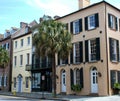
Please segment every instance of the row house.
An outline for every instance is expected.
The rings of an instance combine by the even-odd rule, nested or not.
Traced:
[[[4,34],[5,35],[1,35],[0,45],[7,50],[10,58],[10,60],[6,67],[2,68],[1,66],[0,69],[0,90],[4,91],[2,90],[7,91],[11,91],[11,80],[12,74],[11,76],[12,72],[12,40],[11,36],[19,29],[14,27],[13,27],[12,26],[10,30],[6,30]]]
[[[13,40],[13,59],[12,74],[12,91],[21,92],[31,92],[31,72],[25,70],[29,68],[29,64],[31,64],[32,54],[32,34],[31,27],[35,26],[38,23],[35,20],[29,24],[22,22],[20,24],[20,29],[16,32],[12,38]]]
[[[43,57],[44,56],[38,56],[35,51],[35,47],[33,45],[32,50],[32,62],[29,69],[26,70],[30,72],[31,72],[32,78],[31,83],[32,83],[31,87],[31,91],[34,92],[39,92],[44,90],[44,91],[48,92],[52,92],[52,75],[51,77],[52,73],[52,61],[51,56],[47,56]],[[49,16],[44,15],[41,19],[40,17],[40,22],[44,20],[47,20],[52,18]],[[37,28],[36,28],[33,33],[33,35],[37,34],[38,30]]]
[[[120,84],[120,49],[119,51],[120,45],[120,10],[112,5],[104,1],[99,2],[91,5],[89,5],[90,0],[79,0],[79,10],[59,18],[56,20],[66,24],[69,31],[73,34],[72,43],[73,47],[67,60],[63,60],[59,58],[59,53],[57,56],[58,58],[56,70],[56,74],[58,77],[56,83],[57,88],[57,92],[58,94],[63,92],[67,94],[75,94],[72,90],[72,85],[80,84],[82,88],[80,92],[77,94],[81,95],[85,95],[96,94],[102,96],[109,95],[113,94],[113,87],[114,83],[119,82]]]

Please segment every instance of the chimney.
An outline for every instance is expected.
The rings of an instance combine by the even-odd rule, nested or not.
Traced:
[[[90,0],[78,0],[79,5],[79,9],[85,8],[86,7],[90,5]]]
[[[28,24],[24,22],[20,22],[20,28],[26,27]]]

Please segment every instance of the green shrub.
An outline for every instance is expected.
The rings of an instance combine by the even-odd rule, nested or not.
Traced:
[[[120,83],[114,83],[114,87],[112,88],[116,89],[119,89],[120,91]]]
[[[81,85],[77,84],[76,85],[72,85],[71,89],[76,92],[82,91],[80,90],[82,89]]]

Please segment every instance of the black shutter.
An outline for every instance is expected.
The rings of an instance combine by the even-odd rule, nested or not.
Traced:
[[[111,24],[110,17],[112,15],[108,14],[108,24],[109,28],[111,28]]]
[[[60,65],[60,57],[58,53],[58,65]]]
[[[73,22],[71,22],[70,25],[70,31],[73,35]]]
[[[113,60],[112,55],[112,38],[109,38],[109,46],[110,50],[109,48],[110,52],[110,61],[112,61]]]
[[[72,85],[74,85],[74,76],[73,71],[74,70],[70,69],[70,73],[71,81],[71,91],[72,89]]]
[[[82,88],[84,87],[84,83],[83,76],[83,68],[81,68],[80,71],[80,84]]]
[[[97,12],[95,15],[95,27],[99,27],[99,16]]]
[[[88,30],[88,17],[85,17],[85,30]]]
[[[89,50],[88,45],[88,40],[86,40],[85,43],[85,61],[88,62],[89,58],[89,51],[88,48]]]
[[[70,64],[73,64],[73,45],[72,43],[72,48],[70,52]]]
[[[110,77],[111,81],[111,88],[115,87],[114,86],[115,81],[116,83],[116,76],[115,71],[111,70],[110,73],[110,75],[111,79]]]
[[[79,32],[82,32],[82,19],[79,19]]]
[[[120,83],[120,71],[116,72],[118,73],[118,83]]]
[[[83,62],[83,42],[81,42],[79,43],[80,49],[80,62]]]
[[[116,29],[117,31],[118,29],[118,22],[117,17],[115,17]]]
[[[100,60],[100,38],[96,38],[96,60]]]
[[[117,40],[117,61],[119,61],[119,40]]]

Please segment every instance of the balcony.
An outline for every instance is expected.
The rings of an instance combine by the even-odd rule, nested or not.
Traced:
[[[32,67],[30,64],[27,64],[25,70],[27,71],[31,71]]]
[[[44,63],[36,64],[32,64],[32,70],[44,69],[51,68],[52,68],[52,63],[50,62],[46,62]]]

